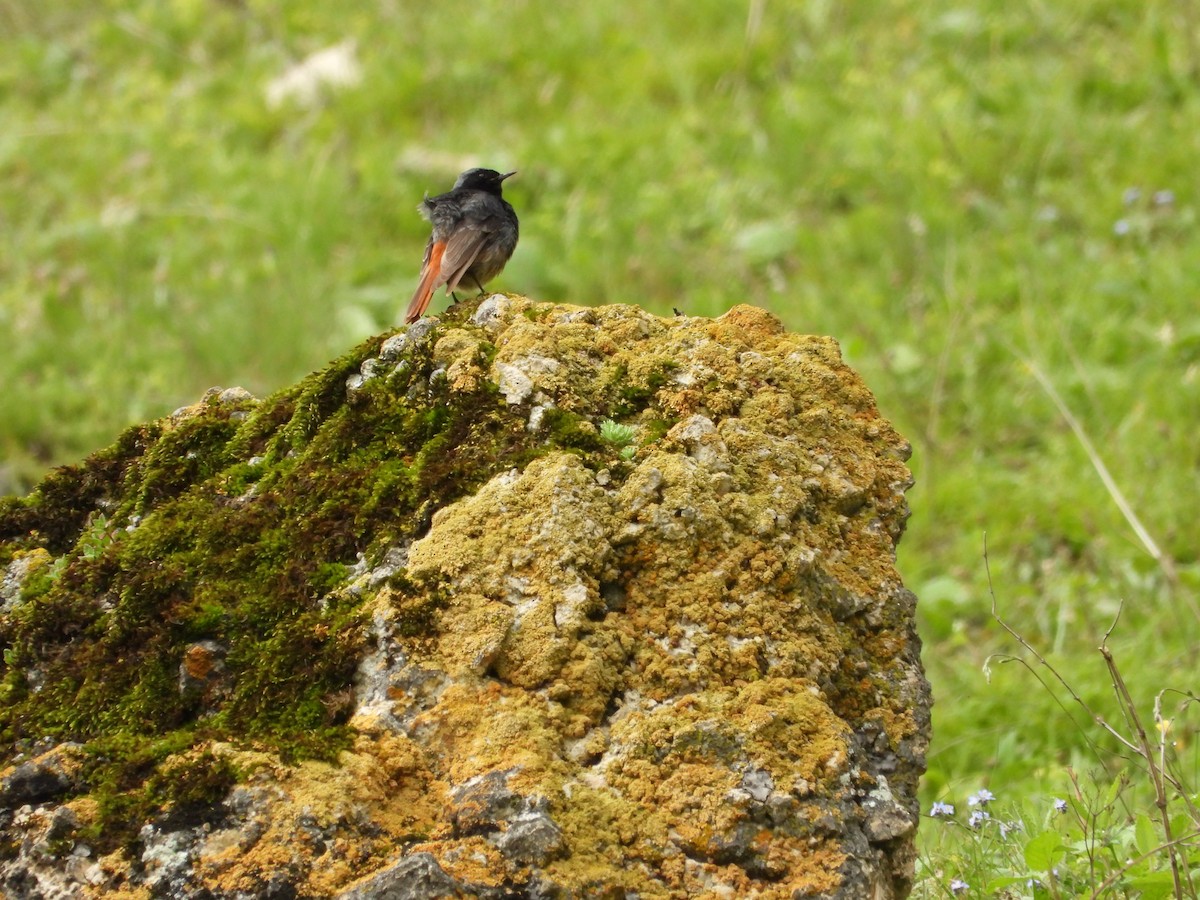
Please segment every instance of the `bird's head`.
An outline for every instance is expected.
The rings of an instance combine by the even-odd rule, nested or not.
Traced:
[[[494,170],[483,168],[472,168],[462,173],[458,178],[453,189],[465,188],[485,191],[497,195],[501,195],[503,181],[516,173],[515,171],[502,174]]]

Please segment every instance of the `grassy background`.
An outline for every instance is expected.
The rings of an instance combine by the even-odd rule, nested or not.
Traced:
[[[1200,474],[1200,277],[1196,264],[1200,136],[1200,11],[1179,0],[789,2],[698,0],[568,6],[535,0],[301,3],[266,0],[0,0],[0,493],[24,491],[45,469],[108,443],[125,424],[166,413],[218,383],[266,393],[315,368],[359,338],[394,325],[413,287],[427,230],[414,205],[472,163],[521,171],[505,191],[521,215],[522,243],[497,288],[580,303],[628,302],[708,316],[744,301],[772,308],[792,329],[834,335],[877,395],[881,408],[915,444],[914,517],[901,551],[902,572],[920,598],[927,662],[938,700],[926,798],[953,797],[986,783],[999,796],[1060,790],[1066,763],[1089,769],[1105,758],[1023,668],[980,669],[989,653],[1017,648],[989,618],[981,539],[984,531],[1004,615],[1106,712],[1114,707],[1096,646],[1122,600],[1126,611],[1110,642],[1139,703],[1163,687],[1195,688]],[[272,107],[266,86],[311,53],[352,40],[361,83]],[[1178,566],[1178,581],[1167,579],[1122,518],[1071,430],[1033,374],[1036,367],[1056,385],[1153,536]],[[1179,724],[1181,748],[1194,751],[1195,731]]]

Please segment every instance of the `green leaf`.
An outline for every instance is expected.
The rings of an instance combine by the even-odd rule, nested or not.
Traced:
[[[1026,865],[1033,871],[1047,871],[1052,868],[1055,862],[1065,856],[1065,849],[1060,835],[1052,831],[1046,831],[1032,839],[1024,846],[1024,857]]]
[[[1173,836],[1177,838],[1189,832],[1195,827],[1191,817],[1186,814],[1178,814],[1170,818]]]
[[[985,894],[990,896],[1002,889],[1018,883],[1023,883],[1033,876],[1026,874],[1025,875],[1009,876],[1004,876],[995,878],[986,883]]]
[[[1110,784],[1106,793],[1103,805],[1104,810],[1110,808],[1116,801],[1127,782],[1124,776],[1118,776]]]
[[[1164,870],[1129,879],[1124,883],[1129,887],[1140,891],[1140,900],[1158,900],[1162,898],[1171,897],[1174,893],[1174,880],[1171,872]]]
[[[1135,828],[1135,845],[1140,854],[1149,854],[1162,844],[1163,840],[1156,825],[1146,813],[1137,816]]]

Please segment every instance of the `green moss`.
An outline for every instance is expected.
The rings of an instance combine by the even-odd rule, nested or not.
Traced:
[[[27,499],[6,501],[0,509],[0,553],[11,555],[15,550],[43,547],[56,556],[70,550],[98,505],[112,500],[119,492],[127,469],[147,451],[163,433],[160,422],[127,429],[113,446],[90,456],[80,465],[60,467],[51,472]]]
[[[620,419],[634,416],[652,406],[659,390],[669,382],[671,372],[678,368],[678,364],[671,359],[663,359],[655,362],[646,374],[639,377],[631,376],[628,367],[622,364],[611,367],[606,374],[604,385],[604,396],[613,418]]]
[[[177,428],[167,433],[149,449],[137,467],[139,479],[135,511],[141,514],[184,492],[193,485],[208,478],[225,467],[228,462],[226,446],[236,429],[226,413],[222,415],[203,414],[187,421]]]
[[[150,740],[119,732],[92,741],[85,748],[86,757],[82,774],[97,805],[97,817],[82,830],[81,838],[102,853],[135,844],[141,825],[157,816],[175,802],[197,802],[202,798],[214,803],[235,783],[238,774],[232,765],[206,750],[193,757],[187,765],[176,765],[167,770],[158,769],[169,757],[186,752],[196,739],[192,730],[180,729]]]
[[[240,771],[228,758],[215,754],[210,750],[206,749],[198,754],[194,754],[167,770],[158,770],[146,783],[146,790],[162,804],[174,807],[205,807],[220,802],[239,779]]]
[[[350,569],[345,564],[333,562],[320,564],[310,577],[310,588],[318,595],[331,591],[335,587],[345,582]]]
[[[228,608],[217,600],[197,596],[191,604],[181,607],[181,635],[188,640],[198,640],[222,630],[228,622]]]
[[[542,420],[543,426],[548,429],[553,444],[561,448],[572,449],[588,454],[609,454],[612,448],[602,437],[598,430],[587,417],[561,409],[553,408],[546,410]]]
[[[359,370],[363,360],[376,354],[383,339],[381,335],[366,340],[352,351],[304,380],[294,388],[288,390],[276,401],[295,406],[289,420],[269,445],[273,459],[278,459],[288,452],[302,450],[316,434],[327,418],[344,407],[347,379]]]
[[[440,611],[449,605],[450,599],[444,584],[437,575],[428,575],[416,580],[410,578],[406,572],[400,571],[387,581],[392,593],[390,604],[393,611],[397,633],[404,637],[418,640],[428,637],[434,637],[439,633]]]
[[[0,530],[0,568],[6,568],[23,548],[16,539],[20,537],[18,521],[24,510],[24,506],[19,498],[12,496],[0,497],[0,528],[8,530],[7,538],[3,536],[5,531]]]
[[[159,768],[166,757],[214,739],[273,750],[286,760],[313,757],[333,760],[349,743],[346,700],[368,639],[362,593],[342,590],[359,555],[376,563],[390,546],[421,536],[435,512],[508,468],[521,468],[547,451],[569,449],[594,468],[625,469],[590,417],[552,408],[538,432],[485,381],[470,389],[452,389],[445,379],[432,379],[434,334],[389,374],[369,378],[347,394],[347,382],[379,348],[384,336],[373,338],[309,378],[263,401],[222,399],[216,391],[177,417],[128,430],[113,447],[50,475],[29,497],[0,505],[0,560],[35,547],[47,547],[56,562],[31,574],[13,611],[0,617],[0,762],[41,737],[84,742],[93,760],[85,782],[101,805],[103,826],[130,836],[147,816],[216,797],[230,784],[231,771],[211,759],[177,788]],[[435,633],[448,598],[438,584],[412,584],[401,574],[391,581],[399,630],[413,640]],[[664,362],[634,383],[624,371],[615,374],[597,400],[597,417],[626,418],[649,408],[670,367]],[[215,687],[183,691],[180,672],[192,644],[209,640],[222,649]],[[444,316],[442,328],[464,327],[473,306],[461,303]],[[478,363],[486,367],[496,347],[481,340]]]
[[[742,751],[739,739],[726,729],[719,726],[693,726],[674,735],[668,751],[664,749],[655,754],[657,758],[664,759],[669,754],[683,761],[696,762],[715,760],[725,762],[737,759]]]
[[[97,810],[96,820],[81,830],[80,837],[96,850],[105,853],[124,847],[136,852],[142,823],[158,820],[168,827],[184,827],[196,821],[211,821],[216,807],[243,775],[233,762],[207,749],[177,756],[191,741],[191,733],[181,732],[176,736],[139,748],[107,744],[111,755],[94,758],[89,767],[89,782]]]
[[[651,418],[642,423],[642,445],[648,445],[654,443],[663,439],[671,428],[677,423],[677,419]]]

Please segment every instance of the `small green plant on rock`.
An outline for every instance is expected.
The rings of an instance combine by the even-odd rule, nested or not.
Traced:
[[[606,442],[620,448],[619,456],[628,462],[636,453],[637,428],[619,423],[606,417],[600,424],[600,436]]]

